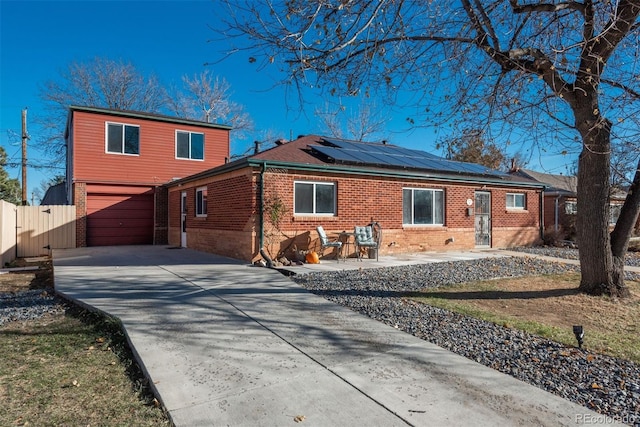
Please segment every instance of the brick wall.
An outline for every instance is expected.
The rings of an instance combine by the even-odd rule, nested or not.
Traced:
[[[558,199],[558,208],[557,212],[558,216],[558,225],[562,238],[569,238],[571,234],[575,231],[575,215],[570,215],[566,214],[566,203],[569,201],[576,202],[576,198],[568,198],[563,196]],[[556,219],[556,196],[546,196],[544,202],[544,221],[545,231],[550,231],[554,230]]]
[[[168,189],[163,186],[155,187],[155,215],[154,238],[154,244],[161,245],[166,245],[168,242]]]
[[[182,186],[169,188],[169,222],[168,239],[170,245],[180,246],[181,240],[181,230],[180,199],[182,191],[186,193],[187,207],[186,229],[187,233],[187,247],[241,259],[252,260],[258,252],[256,199],[259,189],[256,177],[247,169],[243,171],[231,173],[222,177],[215,177],[205,180],[198,180]],[[202,187],[207,187],[207,217],[196,217],[195,212],[195,191]]]
[[[505,247],[535,243],[539,239],[540,231],[539,209],[540,205],[539,192],[528,190],[517,190],[494,187],[387,178],[333,174],[304,174],[282,169],[270,169],[264,174],[265,186],[264,195],[266,200],[277,197],[285,203],[286,211],[282,218],[279,232],[265,222],[265,245],[271,244],[271,254],[287,249],[290,257],[293,249],[321,249],[315,227],[321,225],[334,238],[340,231],[352,231],[355,225],[366,225],[375,219],[383,228],[383,243],[380,250],[381,255],[408,252],[470,249],[475,247],[474,214],[469,215],[467,199],[473,202],[476,190],[491,192],[492,236],[492,247]],[[260,192],[258,171],[250,172],[248,168],[224,177],[217,177],[172,188],[169,197],[170,214],[169,239],[172,244],[179,243],[179,212],[179,191],[187,191],[189,212],[193,212],[195,188],[206,185],[208,190],[208,214],[206,218],[197,218],[190,214],[187,219],[188,247],[249,260],[259,259],[259,213],[257,209]],[[402,206],[403,188],[444,190],[445,200],[445,225],[403,225]],[[294,181],[330,182],[336,184],[337,200],[337,214],[333,216],[312,216],[294,215]],[[525,193],[526,209],[506,209],[506,193]]]
[[[72,203],[76,206],[76,247],[87,247],[87,213],[86,198],[87,194],[86,189],[86,183],[73,183],[73,199]]]

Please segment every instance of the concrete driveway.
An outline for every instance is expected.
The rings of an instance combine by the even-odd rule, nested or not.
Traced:
[[[321,426],[351,425],[356,426],[417,426],[574,425],[587,414],[594,420],[603,419],[587,409],[325,300],[308,292],[274,270],[249,266],[234,260],[187,249],[174,249],[164,246],[134,246],[54,250],[55,291],[70,299],[120,318],[137,359],[176,426],[283,426],[290,425]]]

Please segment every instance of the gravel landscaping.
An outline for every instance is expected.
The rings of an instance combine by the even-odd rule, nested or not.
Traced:
[[[63,313],[67,307],[65,300],[44,290],[30,290],[18,292],[0,293],[0,326],[13,321],[25,321],[38,319],[46,314],[56,314]]]
[[[499,277],[516,277],[534,274],[554,274],[578,270],[576,266],[547,262],[532,258],[506,257],[487,260],[465,261],[322,273],[314,273],[292,277],[295,281],[307,289],[332,301],[483,364],[627,424],[640,426],[640,366],[629,361],[592,353],[523,332],[412,301],[402,297],[403,293],[433,287]],[[639,279],[637,274],[626,274],[629,279]]]

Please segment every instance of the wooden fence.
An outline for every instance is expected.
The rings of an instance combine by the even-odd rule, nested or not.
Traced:
[[[43,206],[15,206],[15,222],[2,220],[2,234],[7,238],[15,237],[15,258],[30,257],[44,255],[50,255],[52,249],[76,248],[76,224],[75,220],[76,210],[74,205],[45,205]]]

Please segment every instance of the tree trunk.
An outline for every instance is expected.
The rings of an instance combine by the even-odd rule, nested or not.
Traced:
[[[614,262],[621,262],[624,266],[624,259],[628,249],[630,238],[640,213],[640,161],[639,159],[633,181],[628,190],[627,195],[614,229],[611,234],[611,245]]]
[[[624,282],[624,260],[613,256],[609,231],[610,163],[610,123],[601,117],[594,117],[589,111],[583,118],[588,118],[580,121],[580,115],[576,115],[577,127],[583,137],[583,149],[579,158],[577,200],[577,233],[581,273],[580,290],[591,295],[607,295],[617,297],[628,297],[630,293]]]

